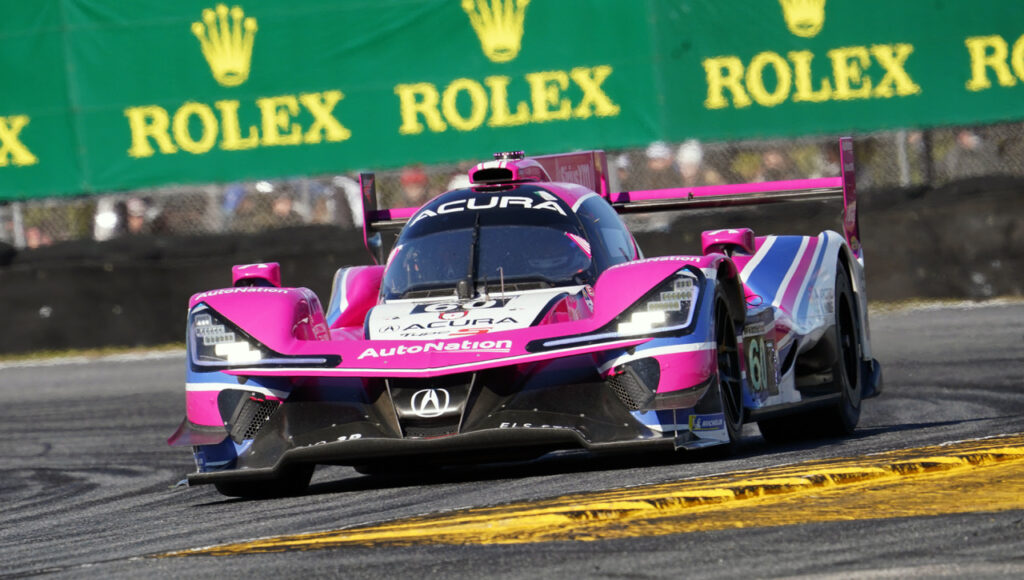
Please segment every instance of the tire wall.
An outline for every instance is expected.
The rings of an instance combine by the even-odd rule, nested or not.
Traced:
[[[333,274],[338,267],[369,263],[359,232],[327,226],[273,230],[262,234],[191,237],[136,237],[103,242],[67,242],[33,250],[18,251],[0,246],[0,319],[6,331],[0,334],[0,353],[112,346],[149,346],[183,341],[187,300],[193,293],[231,285],[231,265],[267,261],[279,261],[284,285],[310,287],[326,305]],[[862,192],[859,204],[869,295],[871,301],[895,301],[907,299],[980,299],[1024,293],[1024,184],[1019,179],[984,178],[952,184],[944,188]],[[725,227],[752,227],[756,233],[814,233],[826,227],[839,227],[835,206],[785,204],[705,214],[678,214],[667,220],[660,216],[630,216],[646,256],[700,253],[700,231]]]

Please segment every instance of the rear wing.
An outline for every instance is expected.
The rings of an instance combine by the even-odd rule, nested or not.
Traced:
[[[620,214],[672,210],[727,207],[796,201],[843,200],[843,234],[855,257],[862,262],[862,248],[860,242],[857,209],[855,172],[852,138],[844,137],[839,139],[841,176],[821,178],[708,186],[620,192],[609,195],[607,199]]]
[[[730,207],[794,201],[843,200],[843,234],[856,259],[862,261],[857,210],[853,146],[851,137],[841,137],[839,141],[841,175],[836,177],[651,190],[611,192],[605,152],[597,150],[525,158],[521,152],[497,153],[494,161],[479,164],[470,170],[470,181],[475,184],[529,182],[562,182],[582,185],[601,195],[621,214],[685,209]],[[364,220],[364,243],[375,264],[383,263],[385,250],[382,233],[400,230],[419,208],[414,207],[379,209],[373,173],[359,174]]]
[[[401,229],[418,208],[412,207],[406,208],[378,209],[375,173],[359,173],[359,179],[363,220],[363,235],[364,245],[367,249],[374,263],[379,265],[383,263],[385,251],[383,233],[388,231],[397,232]]]

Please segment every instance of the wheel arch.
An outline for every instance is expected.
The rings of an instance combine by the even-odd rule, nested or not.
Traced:
[[[857,258],[847,244],[843,242],[838,257],[838,262],[844,268],[854,295],[854,303],[858,324],[858,334],[860,339],[862,351],[862,360],[871,360],[872,354],[870,343],[870,333],[868,319],[868,309],[865,274],[862,260]]]
[[[731,260],[723,260],[717,264],[716,277],[719,287],[723,292],[728,310],[731,317],[738,325],[744,324],[746,316],[746,305],[745,296],[737,267]]]

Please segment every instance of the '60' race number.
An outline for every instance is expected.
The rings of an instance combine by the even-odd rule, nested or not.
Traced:
[[[744,345],[747,361],[747,377],[753,393],[778,394],[778,390],[776,370],[776,357],[774,341],[768,340],[761,334],[745,339]]]

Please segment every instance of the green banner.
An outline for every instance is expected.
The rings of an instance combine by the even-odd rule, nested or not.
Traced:
[[[715,0],[316,0],[245,0],[236,4],[194,0],[35,0],[0,4],[0,200],[127,189],[174,183],[219,182],[481,159],[498,150],[521,149],[538,154],[578,149],[635,147],[657,140],[779,137],[1024,119],[1024,3],[1019,0],[759,0],[750,3]]]

